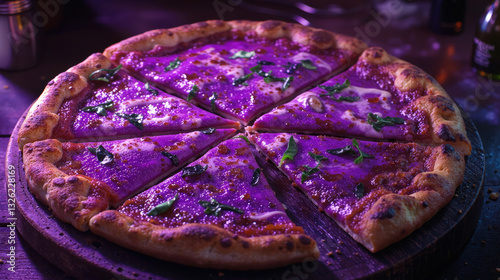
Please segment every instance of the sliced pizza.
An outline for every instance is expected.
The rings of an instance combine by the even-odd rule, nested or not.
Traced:
[[[63,140],[84,141],[98,141],[121,138],[130,138],[148,135],[180,133],[211,128],[239,128],[239,122],[228,120],[201,109],[179,98],[172,96],[134,78],[127,74],[120,65],[116,66],[101,54],[93,54],[83,62],[73,67],[58,76],[50,82],[40,97],[31,108],[23,125],[20,130],[18,140],[20,148],[27,143],[51,138]]]
[[[92,217],[90,224],[91,231],[125,247],[165,260],[192,266],[213,268],[242,270],[271,268],[301,261],[308,257],[318,257],[319,253],[315,241],[306,235],[301,227],[294,224],[287,216],[284,208],[268,184],[251,152],[250,147],[244,139],[234,138],[222,143],[172,177],[136,196],[126,201],[116,210],[109,210]]]
[[[305,92],[286,104],[279,106],[255,121],[251,130],[274,132],[296,132],[326,135],[337,135],[370,139],[392,140],[433,144],[450,144],[468,156],[471,151],[471,145],[466,135],[465,126],[460,111],[457,106],[438,83],[434,79],[417,67],[389,55],[381,48],[372,47],[364,51],[358,62],[347,71],[334,77],[316,88]]]
[[[202,132],[194,132],[182,134],[155,136],[103,142],[74,143],[68,142],[62,143],[54,139],[44,140],[26,144],[23,153],[27,180],[30,190],[37,198],[50,207],[57,217],[64,221],[73,224],[78,230],[87,230],[90,218],[97,213],[106,209],[109,205],[116,206],[134,194],[154,184],[193,160],[207,150],[235,134],[235,129],[212,129]]]
[[[275,21],[258,22],[242,21],[223,22],[219,21],[208,21],[169,29],[155,30],[133,37],[109,47],[104,53],[117,64],[121,64],[137,77],[144,78],[149,82],[167,91],[172,92],[211,111],[246,124],[263,112],[280,103],[290,99],[298,92],[347,68],[367,46],[354,38],[299,25]]]
[[[259,133],[250,137],[260,151],[275,164],[326,214],[335,220],[346,232],[372,252],[376,252],[406,237],[432,217],[452,199],[456,189],[462,181],[465,167],[464,156],[447,143],[436,147],[423,146],[413,143],[392,143],[361,141],[354,139],[342,139],[329,136],[317,136],[283,133]]]

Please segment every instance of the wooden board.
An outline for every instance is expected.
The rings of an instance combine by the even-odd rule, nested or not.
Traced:
[[[13,165],[16,171],[16,185],[17,227],[20,233],[37,252],[69,275],[82,279],[278,279],[422,279],[429,275],[452,258],[472,236],[479,218],[483,197],[482,189],[484,181],[484,151],[477,131],[470,119],[466,118],[467,132],[473,146],[472,154],[467,159],[464,182],[458,189],[454,199],[433,218],[405,239],[375,254],[371,253],[352,239],[327,216],[317,211],[316,207],[299,191],[292,187],[287,178],[255,151],[258,160],[270,184],[274,187],[279,199],[288,206],[287,214],[309,234],[317,240],[321,255],[319,260],[305,259],[300,263],[272,270],[243,272],[225,271],[194,268],[162,261],[128,250],[95,235],[90,232],[81,232],[53,217],[49,209],[33,198],[28,189],[22,166],[22,159],[16,143],[17,139],[16,135],[23,117],[15,128],[9,143],[6,166]]]

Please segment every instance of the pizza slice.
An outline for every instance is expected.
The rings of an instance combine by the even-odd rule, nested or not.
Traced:
[[[165,260],[192,266],[222,269],[246,270],[271,268],[301,261],[308,257],[318,257],[319,253],[315,242],[287,217],[284,208],[274,195],[251,152],[249,145],[242,138],[233,138],[222,143],[172,177],[136,196],[126,201],[116,210],[109,210],[92,217],[90,224],[91,231],[127,248]]]
[[[464,156],[447,143],[436,147],[424,146],[413,143],[392,143],[361,141],[353,139],[342,139],[329,136],[317,136],[283,133],[261,133],[249,136],[260,151],[283,171],[296,186],[301,190],[326,214],[335,220],[339,226],[370,251],[376,252],[406,237],[432,217],[452,199],[456,189],[462,181],[465,167]]]
[[[471,145],[466,135],[465,126],[460,111],[457,106],[438,83],[434,79],[417,67],[389,55],[381,48],[372,47],[364,51],[358,62],[347,71],[334,77],[318,87],[303,93],[287,104],[279,106],[255,121],[251,130],[274,132],[297,132],[313,134],[349,136],[367,139],[388,140],[451,145],[467,155],[471,153]]]
[[[263,112],[279,103],[290,99],[295,93],[347,68],[366,47],[363,43],[353,38],[299,25],[275,21],[258,22],[242,21],[208,21],[169,29],[155,30],[127,39],[108,48],[104,53],[117,64],[121,64],[137,77],[144,78],[149,82],[167,91],[172,92],[211,111],[226,117],[246,124]]]
[[[49,206],[57,217],[64,221],[73,224],[78,230],[87,230],[89,219],[94,215],[108,208],[108,205],[116,206],[120,203],[134,194],[154,184],[193,160],[207,150],[235,134],[236,129],[211,129],[206,131],[172,135],[155,136],[103,142],[74,143],[68,142],[62,143],[54,139],[44,140],[26,144],[23,153],[24,164],[28,185],[32,193],[45,204]]]
[[[27,143],[51,138],[63,140],[81,141],[98,141],[123,138],[129,138],[150,135],[180,133],[211,128],[239,128],[239,122],[228,120],[201,109],[179,98],[172,96],[134,78],[127,74],[121,66],[115,66],[105,57],[101,54],[93,54],[83,62],[73,67],[58,76],[50,82],[40,97],[31,108],[20,130],[18,140],[20,148]]]

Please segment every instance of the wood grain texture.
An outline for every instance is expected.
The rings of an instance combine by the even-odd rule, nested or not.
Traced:
[[[308,233],[318,241],[321,254],[319,261],[307,259],[300,263],[277,269],[249,272],[236,272],[194,268],[161,261],[118,246],[88,232],[81,232],[53,217],[49,209],[34,199],[27,188],[23,172],[16,172],[18,217],[18,229],[32,247],[43,256],[68,274],[81,279],[129,279],[218,279],[313,279],[358,279],[362,278],[377,279],[397,278],[404,279],[420,279],[425,278],[445,263],[462,248],[472,235],[478,221],[483,199],[482,187],[484,179],[484,153],[480,139],[474,126],[470,120],[466,119],[468,134],[473,145],[472,155],[468,157],[464,182],[459,188],[454,199],[431,220],[407,238],[376,254],[372,254],[353,240],[328,217],[317,211],[316,207],[299,191],[292,186],[285,176],[255,150],[253,150],[269,182],[275,190],[278,198],[288,206],[287,214]],[[21,156],[15,145],[11,145],[7,155],[7,163],[16,166],[16,170],[22,170]],[[10,141],[16,141],[15,132]]]
[[[9,215],[7,204],[7,182],[6,178],[9,176],[4,176],[4,174],[3,173],[1,177],[0,175],[0,185],[2,189],[2,191],[0,191],[0,226],[2,226],[6,225],[8,220],[7,219]],[[0,140],[0,163],[3,164],[6,162],[5,157],[6,159],[7,144],[8,146],[9,138],[7,137],[1,137]]]

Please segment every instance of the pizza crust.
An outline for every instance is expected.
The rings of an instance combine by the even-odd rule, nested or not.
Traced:
[[[425,112],[430,118],[432,128],[430,133],[432,143],[437,145],[444,144],[450,144],[467,156],[471,153],[471,144],[467,136],[464,122],[460,110],[443,88],[428,74],[421,69],[405,61],[389,55],[385,50],[379,47],[371,47],[363,52],[359,59],[358,65],[364,63],[377,65],[380,72],[387,73],[394,79],[394,86],[403,92],[419,89],[424,90],[427,95],[416,100],[412,105],[417,110]]]
[[[18,143],[20,150],[28,143],[51,138],[53,130],[58,123],[60,117],[57,114],[60,107],[65,100],[72,98],[81,94],[88,85],[87,78],[91,73],[97,70],[111,67],[111,62],[99,52],[92,55],[81,63],[60,74],[50,81],[40,96],[30,109],[19,131],[18,138]]]
[[[454,195],[456,188],[462,183],[465,167],[464,155],[449,145],[445,144],[435,148],[432,155],[436,157],[433,170],[429,172],[423,172],[413,178],[411,185],[397,193],[390,193],[372,192],[362,200],[366,201],[375,200],[371,207],[358,207],[347,217],[345,225],[340,225],[357,241],[373,252],[377,252],[407,236],[420,227],[446,205],[450,202]]]
[[[99,184],[94,180],[88,177],[80,175],[69,175],[59,170],[54,164],[62,158],[63,154],[62,145],[58,140],[52,139],[30,143],[24,145],[23,158],[24,166],[29,189],[35,196],[39,200],[51,208],[55,216],[63,221],[71,224],[79,230],[84,231],[88,230],[88,224],[91,217],[108,208],[109,202],[113,198],[112,191],[108,186],[102,183]]]
[[[90,222],[90,228],[92,232],[120,245],[127,248],[161,259],[186,265],[206,268],[240,270],[251,270],[272,268],[303,261],[308,258],[319,258],[319,252],[315,241],[304,234],[283,234],[270,236],[250,237],[244,237],[236,235],[228,231],[212,225],[198,224],[188,224],[174,228],[168,228],[141,221],[136,221],[132,218],[115,210],[107,210],[93,217]]]
[[[320,49],[337,48],[348,53],[347,59],[355,59],[367,46],[364,42],[355,38],[338,34],[332,32],[296,24],[273,20],[265,21],[250,21],[244,20],[232,21],[208,20],[208,21],[185,25],[168,29],[160,29],[149,31],[139,35],[124,40],[109,47],[104,51],[104,55],[114,60],[113,55],[120,52],[143,51],[153,50],[156,46],[171,47],[175,47],[183,43],[187,43],[197,39],[203,38],[233,30],[238,30],[247,33],[254,33],[259,36],[270,39],[284,38],[288,38],[294,42],[303,45],[316,47]]]

